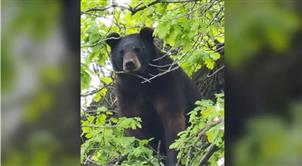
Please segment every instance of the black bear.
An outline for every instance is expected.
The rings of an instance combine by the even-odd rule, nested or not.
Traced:
[[[130,130],[129,134],[138,138],[154,138],[150,145],[156,149],[159,140],[161,143],[161,152],[167,156],[166,165],[176,165],[176,151],[169,149],[169,145],[174,142],[178,133],[186,128],[187,122],[187,113],[193,109],[195,101],[201,98],[199,91],[195,84],[175,62],[159,50],[153,43],[153,30],[149,28],[142,28],[138,34],[133,34],[123,37],[116,33],[112,33],[107,36],[106,42],[111,48],[110,58],[113,68],[117,75],[115,86],[119,112],[121,116],[132,117],[140,117],[142,120],[142,128],[137,130]],[[153,79],[147,80],[145,78],[153,77]],[[168,70],[171,72],[166,72]]]

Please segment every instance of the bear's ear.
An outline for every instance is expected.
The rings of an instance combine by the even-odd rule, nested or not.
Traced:
[[[120,35],[118,33],[114,32],[112,33],[110,33],[106,38],[106,43],[112,48],[115,46],[120,39]]]
[[[141,29],[139,35],[148,40],[153,41],[153,32],[154,30],[150,28],[146,27]]]

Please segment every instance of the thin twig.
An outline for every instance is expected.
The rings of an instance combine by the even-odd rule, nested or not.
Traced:
[[[161,157],[160,152],[161,141],[159,141],[158,144],[157,148],[157,152],[156,152],[159,165],[161,165],[160,160]]]
[[[191,151],[192,149],[190,147],[187,157],[186,161],[187,159],[186,164],[186,166],[189,166],[189,162],[191,157]]]
[[[170,55],[170,52],[167,53],[159,57],[152,60],[153,61],[157,61],[162,59],[165,58],[165,57]]]
[[[146,82],[151,83],[150,79],[144,77],[140,75],[132,73],[128,73],[131,75],[135,76],[144,80],[144,82]]]
[[[225,66],[224,65],[222,66],[212,73],[207,75],[207,78],[210,78],[211,77],[223,69]]]
[[[95,43],[94,43],[90,45],[86,45],[80,47],[82,48],[89,47],[93,47],[109,39],[119,39],[122,37],[108,37],[110,38],[101,39]]]
[[[122,9],[130,10],[130,8],[120,5],[116,3],[112,3],[112,4],[105,6],[101,7],[91,8],[83,12],[80,13],[83,14],[87,14],[89,12],[103,11],[107,10],[111,8],[118,7]]]
[[[177,64],[169,63],[171,64],[159,65],[149,63],[148,65],[153,66],[151,67],[164,68],[169,67]]]
[[[116,165],[117,164],[118,165],[124,160],[127,158],[127,155],[121,155],[123,156],[119,156],[118,158],[113,159],[107,163],[105,164],[108,165],[114,165],[112,164]]]
[[[148,79],[145,79],[147,80],[140,82],[143,83],[149,82],[150,84],[151,80],[152,80],[163,75],[175,70],[176,70],[180,67],[178,65],[177,67],[170,69],[166,71],[160,73]]]
[[[109,128],[115,128],[118,126],[116,125],[110,126],[106,126],[92,125],[83,125],[80,127],[87,127],[100,128],[104,129]]]

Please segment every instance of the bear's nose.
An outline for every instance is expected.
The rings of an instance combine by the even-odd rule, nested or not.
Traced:
[[[131,71],[135,69],[135,63],[133,61],[130,61],[126,62],[125,66],[126,70]]]

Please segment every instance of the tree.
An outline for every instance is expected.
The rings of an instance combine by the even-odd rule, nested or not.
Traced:
[[[224,1],[214,0],[150,0],[140,1],[136,0],[121,2],[101,0],[91,1],[81,0],[81,96],[82,136],[83,140],[82,149],[82,161],[84,165],[120,164],[129,165],[140,165],[144,164],[161,165],[161,157],[156,149],[150,150],[147,144],[149,140],[139,140],[123,135],[123,129],[140,127],[139,119],[116,118],[115,113],[115,98],[113,92],[114,73],[111,68],[108,55],[109,49],[104,42],[109,32],[117,32],[122,35],[138,32],[143,27],[147,26],[155,28],[155,44],[170,57],[174,59],[197,84],[204,99],[212,99],[199,101],[194,114],[192,125],[180,137],[178,143],[190,136],[201,142],[203,146],[190,152],[180,147],[187,144],[174,144],[173,148],[180,150],[180,154],[186,154],[178,157],[181,164],[196,164],[200,161],[203,165],[208,162],[215,163],[223,156],[223,144],[220,140],[223,134],[213,138],[213,133],[207,131],[222,131],[223,121],[223,109],[217,106],[223,104],[223,89],[224,81],[223,77],[224,65]],[[155,75],[148,78],[142,78],[142,82],[151,81],[161,75]],[[173,71],[176,65],[170,64],[169,68],[161,74]],[[189,163],[195,155],[198,161]],[[215,116],[203,112],[216,112]],[[216,100],[215,93],[221,93]],[[195,121],[201,116],[204,120]],[[200,156],[196,155],[198,151],[202,152]],[[199,136],[193,133],[202,133]],[[102,146],[102,150],[97,148]]]

